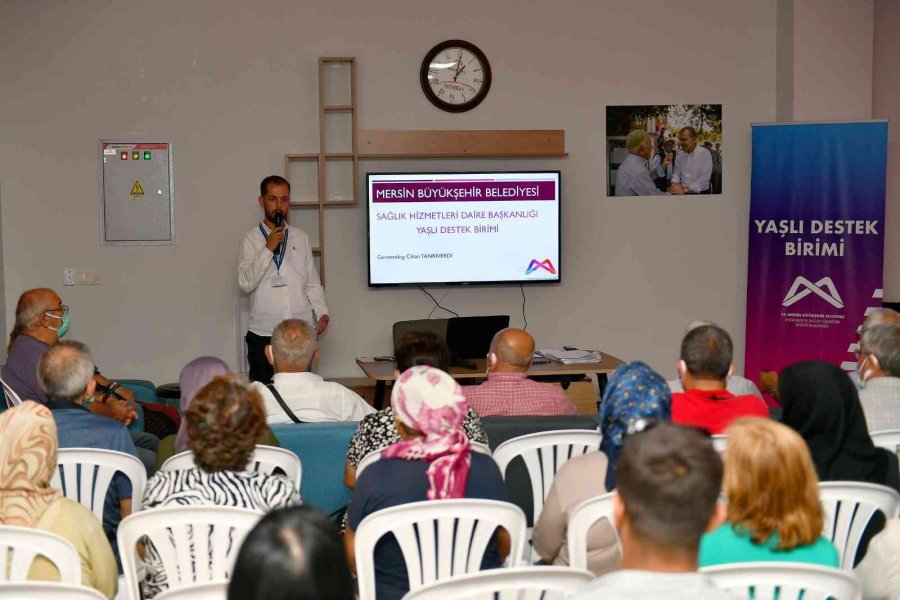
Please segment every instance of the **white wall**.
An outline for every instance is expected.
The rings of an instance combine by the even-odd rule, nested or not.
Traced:
[[[555,2],[457,0],[449,11],[415,0],[371,4],[341,0],[198,1],[37,3],[22,1],[0,4],[0,35],[5,49],[0,64],[0,178],[7,308],[26,287],[53,285],[73,309],[72,337],[88,342],[106,373],[173,382],[183,364],[199,354],[217,354],[235,365],[235,270],[239,238],[258,218],[255,189],[263,175],[281,172],[284,153],[317,150],[316,68],[318,55],[358,56],[360,129],[479,128],[564,128],[569,158],[557,160],[405,161],[364,163],[364,170],[559,168],[563,171],[563,284],[527,288],[529,327],[541,345],[595,345],[628,359],[643,358],[670,376],[684,326],[695,318],[715,319],[731,330],[738,348],[743,346],[751,123],[775,120],[776,0],[719,3],[715,0],[666,1],[574,0]],[[630,200],[605,198],[604,105],[667,102],[724,104],[726,161],[723,196]],[[177,246],[99,248],[96,139],[133,133],[165,137],[175,142]],[[389,352],[390,326],[394,320],[425,317],[433,306],[418,290],[368,290],[365,272],[365,207],[328,212],[328,294],[333,320],[324,342],[324,374],[358,376],[353,356]],[[457,36],[471,41],[486,51],[494,70],[494,88],[481,107],[463,116],[441,113],[425,100],[418,86],[418,67],[425,52],[436,42]],[[517,287],[452,289],[443,302],[463,315],[507,312],[520,321],[521,297]],[[62,270],[65,266],[100,269],[103,285],[61,288]]]

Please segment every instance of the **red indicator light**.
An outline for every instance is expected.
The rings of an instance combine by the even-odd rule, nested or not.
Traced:
[[[122,153],[121,151],[120,158],[122,160],[128,160],[128,152],[123,151]]]

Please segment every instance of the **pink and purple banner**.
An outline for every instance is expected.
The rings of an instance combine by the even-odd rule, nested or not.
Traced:
[[[887,122],[862,122],[858,123],[763,125],[752,127],[753,152],[748,271],[745,375],[757,383],[762,371],[777,371],[800,360],[823,359],[851,371],[855,365],[857,330],[870,309],[882,303],[887,135]]]

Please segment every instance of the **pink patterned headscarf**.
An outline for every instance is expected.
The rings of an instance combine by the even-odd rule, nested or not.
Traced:
[[[471,462],[471,445],[462,428],[462,423],[468,410],[468,405],[457,382],[447,373],[429,366],[415,366],[402,373],[392,389],[391,404],[395,418],[411,429],[421,432],[422,436],[396,443],[386,448],[381,455],[386,458],[398,458],[411,461],[424,460],[430,463],[427,470],[429,485],[427,496],[429,500],[460,498],[464,496]]]

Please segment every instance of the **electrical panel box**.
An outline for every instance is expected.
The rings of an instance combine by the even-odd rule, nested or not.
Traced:
[[[175,243],[173,167],[172,144],[168,142],[100,140],[101,212],[101,245],[169,245]]]

